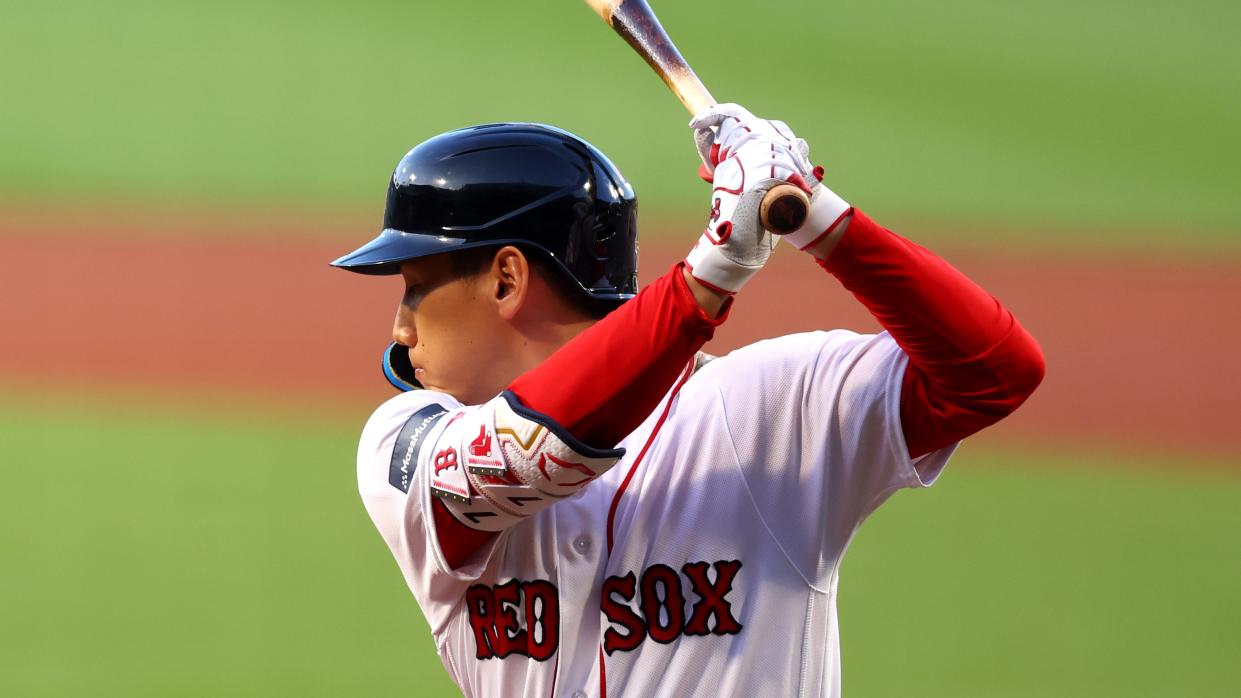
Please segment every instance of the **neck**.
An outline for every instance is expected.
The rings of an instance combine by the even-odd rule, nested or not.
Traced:
[[[515,361],[513,379],[543,362],[562,346],[597,321],[574,314],[568,317],[545,317],[533,322],[524,323],[514,328],[518,333],[514,357]]]
[[[578,315],[559,317],[554,314],[543,314],[538,318],[527,318],[510,325],[510,334],[506,337],[495,337],[497,341],[505,347],[504,351],[492,356],[487,365],[479,367],[478,383],[474,385],[475,393],[454,396],[466,404],[480,404],[507,388],[517,377],[539,365],[570,340],[595,323],[595,320]]]

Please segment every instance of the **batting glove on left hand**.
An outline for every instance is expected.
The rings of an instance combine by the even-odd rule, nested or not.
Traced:
[[[776,244],[774,237],[761,227],[759,213],[762,199],[772,187],[786,181],[798,181],[803,186],[794,154],[784,143],[777,143],[766,138],[753,135],[733,143],[726,157],[714,165],[710,218],[700,239],[686,259],[691,275],[700,282],[725,293],[734,294],[765,264]]]

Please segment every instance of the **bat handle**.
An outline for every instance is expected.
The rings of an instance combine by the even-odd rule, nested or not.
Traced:
[[[762,227],[774,234],[782,235],[794,232],[804,224],[808,216],[810,203],[809,196],[800,188],[792,184],[778,184],[770,189],[761,201],[759,213]]]

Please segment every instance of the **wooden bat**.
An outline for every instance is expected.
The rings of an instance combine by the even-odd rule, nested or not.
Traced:
[[[678,50],[645,0],[586,0],[587,4],[635,50],[655,71],[689,111],[692,115],[717,103]],[[760,222],[766,230],[778,234],[786,234],[797,230],[805,221],[808,214],[809,198],[803,190],[793,184],[778,184],[765,195],[760,207]]]

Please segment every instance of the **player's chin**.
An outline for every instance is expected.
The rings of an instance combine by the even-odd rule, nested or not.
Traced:
[[[419,383],[424,389],[448,395],[461,402],[465,391],[455,388],[450,385],[446,385],[431,378],[427,377],[419,377]]]
[[[426,389],[448,395],[464,405],[481,404],[495,396],[500,389],[492,390],[478,380],[478,376],[468,372],[464,375],[457,371],[434,371],[422,369],[416,373],[419,383]]]
[[[488,395],[484,397],[477,387],[440,383],[428,388],[447,395],[464,405],[471,405],[482,404],[493,395]]]

